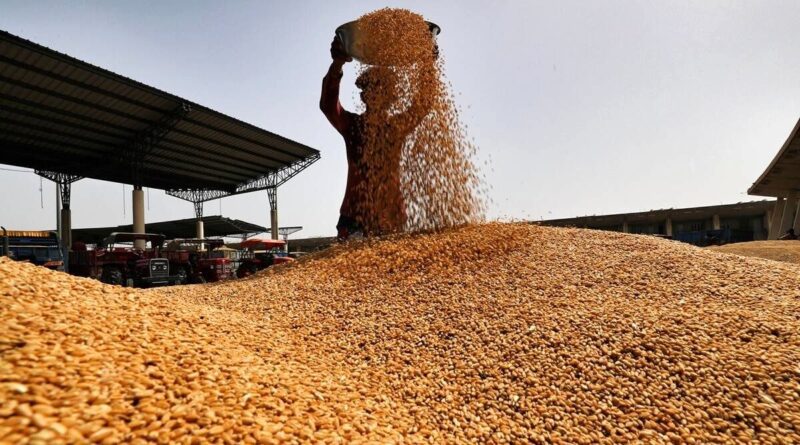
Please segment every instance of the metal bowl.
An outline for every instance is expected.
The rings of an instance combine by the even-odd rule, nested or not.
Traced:
[[[363,63],[369,64],[369,60],[365,60],[364,54],[365,54],[364,48],[367,43],[362,40],[358,26],[357,21],[351,21],[340,26],[335,30],[335,34],[341,41],[344,49],[348,56],[358,60]],[[434,38],[441,33],[441,29],[437,24],[426,21],[431,32]]]

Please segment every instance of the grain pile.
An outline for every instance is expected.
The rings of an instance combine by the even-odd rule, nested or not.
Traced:
[[[358,83],[364,92],[363,127],[362,131],[366,180],[360,193],[363,204],[360,214],[362,223],[369,232],[384,233],[438,229],[476,221],[480,218],[483,210],[478,172],[472,161],[475,149],[458,117],[456,106],[444,75],[442,58],[438,57],[439,50],[423,17],[408,10],[384,8],[362,16],[357,22],[369,65],[360,65]]]
[[[708,247],[709,250],[740,255],[744,256],[761,258],[790,263],[796,264],[800,264],[800,241],[795,240],[783,241],[774,241],[757,241],[736,243],[719,246],[714,246]]]
[[[127,441],[138,434],[163,440],[249,442],[332,437],[386,442],[591,443],[634,441],[684,443],[733,442],[796,443],[800,440],[800,270],[798,266],[716,253],[650,237],[518,224],[490,224],[428,234],[351,243],[241,281],[133,292],[4,261],[0,262],[2,369],[0,437],[34,433],[50,437],[67,434]]]

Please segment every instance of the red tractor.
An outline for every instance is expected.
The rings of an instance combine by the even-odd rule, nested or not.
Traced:
[[[285,241],[279,240],[251,238],[241,243],[240,264],[236,273],[239,278],[242,278],[251,275],[272,265],[281,264],[296,261],[285,252]]]
[[[122,233],[116,232],[104,239],[94,250],[87,250],[84,245],[76,244],[70,254],[69,273],[74,275],[94,278],[108,284],[128,286],[144,287],[175,284],[179,283],[179,277],[170,273],[170,264],[168,259],[161,257],[161,250],[164,240],[164,235],[156,234]],[[136,247],[136,241],[145,241],[145,248],[141,249]]]
[[[214,250],[224,246],[224,241],[220,239],[175,239],[167,244],[162,255],[169,260],[171,269],[180,278],[180,284],[214,282],[233,278],[233,267],[232,262],[229,258],[225,258],[223,253]]]

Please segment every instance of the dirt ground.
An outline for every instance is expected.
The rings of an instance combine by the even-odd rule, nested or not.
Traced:
[[[800,264],[800,241],[795,240],[793,241],[756,241],[708,247],[708,249],[720,252],[729,253],[751,257],[755,257],[796,264]]]

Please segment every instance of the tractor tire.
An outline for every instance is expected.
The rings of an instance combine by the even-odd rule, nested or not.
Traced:
[[[103,269],[101,277],[101,282],[108,284],[115,285],[123,286],[123,277],[122,273],[119,268],[115,267],[107,267]]]
[[[251,275],[255,274],[258,270],[255,264],[251,263],[246,263],[241,265],[237,271],[237,276],[240,278],[244,278]]]
[[[178,278],[177,284],[179,285],[183,285],[188,283],[189,279],[189,274],[186,268],[182,267],[179,267],[176,274]]]

